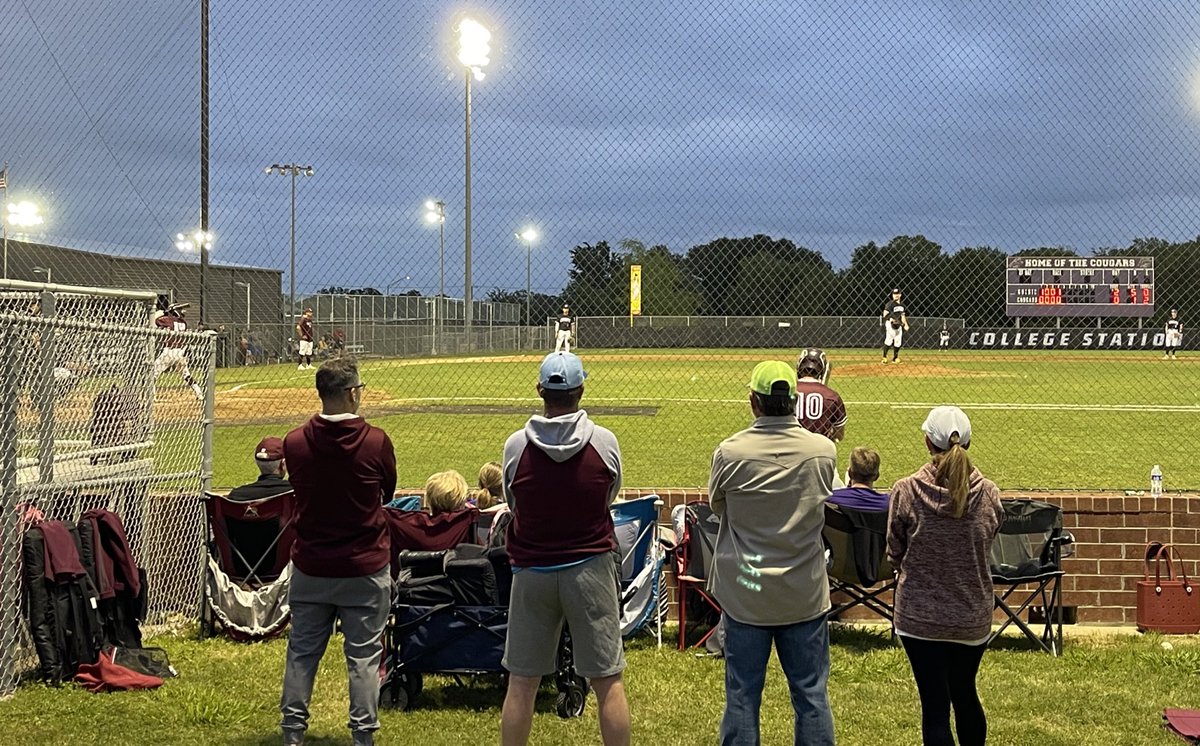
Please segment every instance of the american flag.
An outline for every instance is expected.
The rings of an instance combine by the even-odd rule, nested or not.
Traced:
[[[7,189],[7,168],[0,170],[0,189]]]

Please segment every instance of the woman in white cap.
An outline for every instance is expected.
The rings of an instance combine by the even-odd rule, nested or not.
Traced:
[[[899,576],[895,602],[895,629],[910,661],[921,702],[923,744],[954,746],[950,717],[952,707],[960,746],[984,745],[987,731],[986,719],[974,682],[991,629],[994,600],[989,561],[990,547],[1004,517],[997,486],[974,467],[966,452],[971,442],[971,425],[965,413],[955,406],[934,407],[922,426],[931,460],[914,474],[898,481],[891,490],[886,551]]]

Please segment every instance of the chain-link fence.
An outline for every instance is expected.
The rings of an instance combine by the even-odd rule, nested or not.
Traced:
[[[212,446],[206,435],[211,406],[213,341],[210,334],[154,330],[151,325],[155,295],[54,286],[32,287],[26,283],[0,281],[0,468],[0,569],[0,695],[10,690],[20,672],[35,661],[21,613],[21,536],[29,522],[42,518],[76,523],[84,511],[95,508],[111,509],[122,518],[134,555],[147,570],[150,625],[192,616],[198,604],[202,520],[198,499],[204,477],[204,456]]]
[[[1200,14],[1185,0],[1126,7],[1085,2],[774,4],[700,0],[582,5],[538,0],[496,0],[477,13],[448,2],[355,8],[303,0],[221,3],[174,0],[145,4],[65,0],[0,10],[5,201],[11,203],[9,277],[108,286],[109,255],[176,260],[187,267],[154,272],[152,290],[193,301],[192,318],[219,329],[216,404],[217,484],[228,487],[250,477],[240,459],[259,434],[284,432],[316,409],[311,376],[296,376],[296,315],[313,306],[318,351],[360,354],[371,383],[366,411],[390,432],[412,487],[446,467],[473,472],[537,404],[532,384],[539,352],[554,348],[563,316],[592,374],[586,401],[599,408],[636,400],[641,414],[611,410],[632,486],[704,485],[713,444],[745,424],[744,380],[756,358],[796,359],[800,347],[826,348],[851,417],[840,455],[856,444],[881,450],[885,483],[912,471],[926,456],[917,434],[923,409],[942,402],[963,405],[980,427],[972,454],[1004,487],[1145,488],[1150,465],[1162,464],[1169,487],[1200,488],[1200,475],[1167,435],[1200,432],[1196,314],[1200,312],[1200,74]],[[472,71],[459,62],[460,23],[469,14],[491,32],[488,62]],[[38,243],[79,250],[65,266]],[[230,270],[201,272],[200,257]],[[138,288],[132,269],[118,283]]]

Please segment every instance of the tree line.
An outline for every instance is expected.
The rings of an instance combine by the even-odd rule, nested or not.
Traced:
[[[990,246],[965,247],[952,252],[921,235],[898,235],[884,244],[869,242],[856,248],[847,267],[836,268],[818,252],[784,238],[759,235],[737,238],[720,238],[676,254],[664,245],[649,245],[634,239],[579,244],[572,249],[566,285],[560,295],[531,294],[531,314],[536,323],[559,312],[562,303],[569,303],[576,314],[590,316],[621,316],[629,313],[629,266],[642,265],[642,311],[643,315],[786,316],[871,316],[879,314],[892,287],[901,287],[912,316],[963,318],[969,327],[1006,326],[1010,321],[1005,314],[1005,275],[1007,252]],[[1128,247],[1095,249],[1090,256],[1154,256],[1157,288],[1156,318],[1162,319],[1171,307],[1200,309],[1200,237],[1179,244],[1156,238],[1135,239]],[[1017,251],[1017,256],[1082,256],[1066,247],[1039,247]],[[524,315],[525,292],[494,289],[487,300],[520,304]],[[1054,324],[1045,320],[1024,320],[1030,325]]]

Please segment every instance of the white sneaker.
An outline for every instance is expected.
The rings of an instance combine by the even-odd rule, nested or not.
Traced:
[[[1165,354],[1164,354],[1162,358],[1163,359],[1169,359],[1170,356]]]

